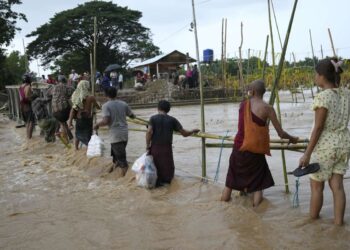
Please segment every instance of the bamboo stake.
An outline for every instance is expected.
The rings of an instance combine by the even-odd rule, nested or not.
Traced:
[[[321,44],[321,59],[325,58],[324,57],[323,52],[323,48]]]
[[[268,50],[269,39],[269,35],[267,35],[266,42],[264,57],[263,65],[262,74],[262,78],[265,82],[266,67],[266,63]]]
[[[227,75],[227,18],[225,18],[225,31],[224,35],[225,33],[224,42],[224,76],[225,86],[226,90],[228,88]]]
[[[289,38],[293,22],[297,5],[298,1],[299,0],[295,0],[292,12],[290,21],[288,27],[286,35],[282,52],[278,68],[271,93],[270,102],[269,100],[270,105],[273,105],[275,101],[276,96],[275,95],[275,91],[278,87],[279,83],[283,68],[285,56],[288,45]]]
[[[271,41],[272,56],[273,68],[273,74],[274,78],[276,78],[275,67],[275,56],[274,45],[273,32],[271,18],[271,11],[270,0],[268,0],[268,6],[269,22]],[[285,158],[285,154],[284,150],[281,151],[282,163],[284,177],[285,187],[285,192],[288,193],[289,193],[288,179],[287,175],[287,171]],[[277,113],[279,121],[281,124],[282,127],[282,122],[280,108],[279,96],[278,92],[278,88],[275,88],[271,94],[272,96],[272,93],[275,93],[277,100]]]
[[[201,131],[205,133],[205,117],[204,106],[203,89],[203,85],[201,79],[201,69],[200,65],[199,48],[198,42],[197,27],[196,19],[195,10],[194,0],[192,0],[192,5],[193,17],[194,27],[195,39],[196,47],[196,51],[198,66],[199,79],[200,91],[201,112]],[[206,177],[206,155],[205,138],[202,138],[202,177]]]
[[[337,58],[337,56],[334,45],[332,35],[330,30],[328,27],[328,32],[331,44],[331,45],[333,52],[333,56]]]
[[[274,18],[275,24],[277,31],[278,36],[281,49],[283,48],[281,37],[278,24],[275,12],[274,3],[273,5],[273,0],[271,0],[271,4]]]
[[[225,86],[224,73],[224,17],[222,20],[222,32],[221,36],[222,40],[221,45],[221,68],[222,74],[223,86]]]
[[[316,66],[316,58],[314,52],[313,42],[312,38],[311,29],[309,29],[310,42],[311,46],[313,61],[314,69]],[[314,98],[313,87],[312,85],[311,90],[312,98]],[[318,86],[316,84],[317,90],[318,93],[319,91]]]
[[[243,37],[243,22],[241,22],[241,42],[239,48],[239,62],[238,64],[239,68],[239,72],[240,78],[239,76],[240,83],[242,90],[242,96],[244,92],[244,80],[243,76],[242,61],[242,53]]]
[[[270,149],[273,150],[296,150],[305,149],[307,148],[307,144],[306,143],[298,144],[286,145],[274,144],[270,143]],[[232,148],[234,144],[232,143],[206,143],[206,147],[211,148],[222,148],[220,147],[227,148]]]

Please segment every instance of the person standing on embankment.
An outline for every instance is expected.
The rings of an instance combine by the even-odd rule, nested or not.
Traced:
[[[350,134],[348,128],[350,113],[350,93],[349,89],[339,86],[342,72],[341,63],[336,59],[331,59],[327,58],[318,62],[315,69],[316,71],[315,82],[323,91],[317,94],[313,101],[312,108],[315,112],[314,124],[309,143],[304,155],[300,159],[300,165],[305,168],[311,162],[319,163],[320,167],[319,171],[310,175],[311,196],[310,201],[310,216],[314,219],[318,219],[323,203],[323,197],[324,183],[328,181],[333,194],[334,206],[334,223],[342,226],[344,218],[346,199],[343,183],[343,178],[348,168],[348,162],[350,154]]]
[[[264,154],[270,155],[269,136],[269,131],[268,120],[271,121],[278,134],[281,138],[288,139],[292,143],[296,143],[298,138],[290,135],[283,130],[277,118],[274,108],[263,101],[263,96],[266,91],[264,81],[260,80],[256,80],[251,83],[249,92],[250,98],[242,102],[240,106],[239,112],[238,131],[235,138],[232,152],[230,158],[228,171],[226,179],[226,186],[223,191],[221,201],[229,201],[231,198],[232,189],[249,193],[253,193],[253,206],[257,206],[263,201],[263,190],[273,186],[274,182]]]

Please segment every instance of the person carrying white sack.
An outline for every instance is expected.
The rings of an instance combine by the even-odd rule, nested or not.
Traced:
[[[117,95],[117,89],[113,87],[108,87],[110,88],[106,88],[105,93],[109,100],[102,107],[102,113],[103,119],[96,123],[93,129],[97,130],[101,126],[109,126],[110,137],[111,141],[111,155],[113,158],[113,166],[110,171],[111,172],[118,167],[122,168],[122,173],[124,176],[128,168],[128,164],[126,158],[126,149],[128,138],[128,127],[126,117],[134,118],[135,116],[128,105],[128,104],[123,101],[116,99]]]

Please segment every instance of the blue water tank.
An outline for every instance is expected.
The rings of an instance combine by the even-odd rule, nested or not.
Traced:
[[[214,55],[214,53],[212,49],[207,49],[203,51],[203,61],[208,63],[213,61]]]

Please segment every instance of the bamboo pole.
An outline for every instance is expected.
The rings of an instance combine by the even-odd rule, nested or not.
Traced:
[[[222,27],[221,40],[222,38],[221,45],[221,68],[222,76],[223,86],[225,86],[225,82],[224,77],[225,77],[224,72],[224,17],[222,20]]]
[[[276,78],[275,65],[275,57],[274,44],[273,33],[271,17],[271,11],[270,0],[268,0],[268,4],[269,24],[270,30],[271,44],[272,54],[273,70],[273,74],[274,78]],[[281,150],[281,154],[283,171],[284,176],[285,188],[285,192],[288,193],[289,193],[288,179],[287,174],[286,162],[285,158],[285,154],[284,150]],[[271,94],[274,93],[276,97],[277,101],[277,113],[279,121],[281,124],[282,127],[282,122],[280,108],[280,103],[279,99],[278,88],[275,88]]]
[[[195,35],[196,51],[198,65],[198,69],[200,90],[201,113],[201,131],[205,133],[205,117],[204,106],[203,89],[203,85],[201,79],[201,69],[200,65],[199,48],[198,42],[197,27],[195,11],[195,7],[194,0],[192,0],[192,9],[193,13],[194,31]],[[206,155],[205,138],[202,138],[202,177],[206,177]]]
[[[93,69],[91,73],[92,78],[91,79],[95,80],[96,70],[96,59],[97,55],[96,51],[97,35],[97,18],[95,15],[94,20],[94,33],[93,50]],[[92,82],[92,93],[95,97],[95,82]]]
[[[330,40],[333,53],[333,56],[337,58],[337,55],[335,49],[333,40],[332,35],[330,29],[331,28],[328,28],[328,32]]]
[[[292,12],[290,21],[288,27],[285,39],[281,56],[277,71],[276,78],[275,76],[274,82],[271,93],[270,102],[269,100],[270,105],[273,105],[275,101],[276,96],[275,95],[275,91],[278,87],[279,83],[283,68],[285,56],[288,45],[289,37],[290,35],[293,22],[298,1],[299,0],[295,0]]]
[[[310,44],[311,46],[313,61],[314,69],[316,66],[316,59],[314,51],[312,36],[311,29],[309,29]],[[312,85],[311,90],[312,98],[314,98],[313,87]],[[318,93],[319,91],[318,86],[316,84],[317,90]]]
[[[308,144],[304,143],[287,145],[282,144],[276,144],[270,143],[270,150],[297,150],[306,149]],[[234,144],[232,143],[206,143],[206,147],[211,148],[232,148]]]
[[[225,85],[226,91],[228,87],[227,76],[227,18],[225,18],[225,31],[224,35],[225,33],[224,42],[225,40],[224,45],[224,73]]]
[[[325,58],[324,57],[323,52],[323,48],[321,44],[321,59]]]
[[[269,39],[269,35],[267,35],[265,48],[264,57],[263,65],[262,74],[262,78],[265,82],[266,67],[266,63],[268,50]]]
[[[274,3],[273,5],[273,0],[271,0],[271,4],[274,18],[275,24],[277,31],[278,36],[281,49],[283,48],[281,37],[278,24],[275,12]]]
[[[239,77],[240,75],[239,79],[240,85],[242,89],[242,97],[244,94],[244,80],[243,76],[242,59],[242,53],[243,37],[243,22],[241,22],[241,42],[239,48],[239,61],[238,65],[239,69]]]

